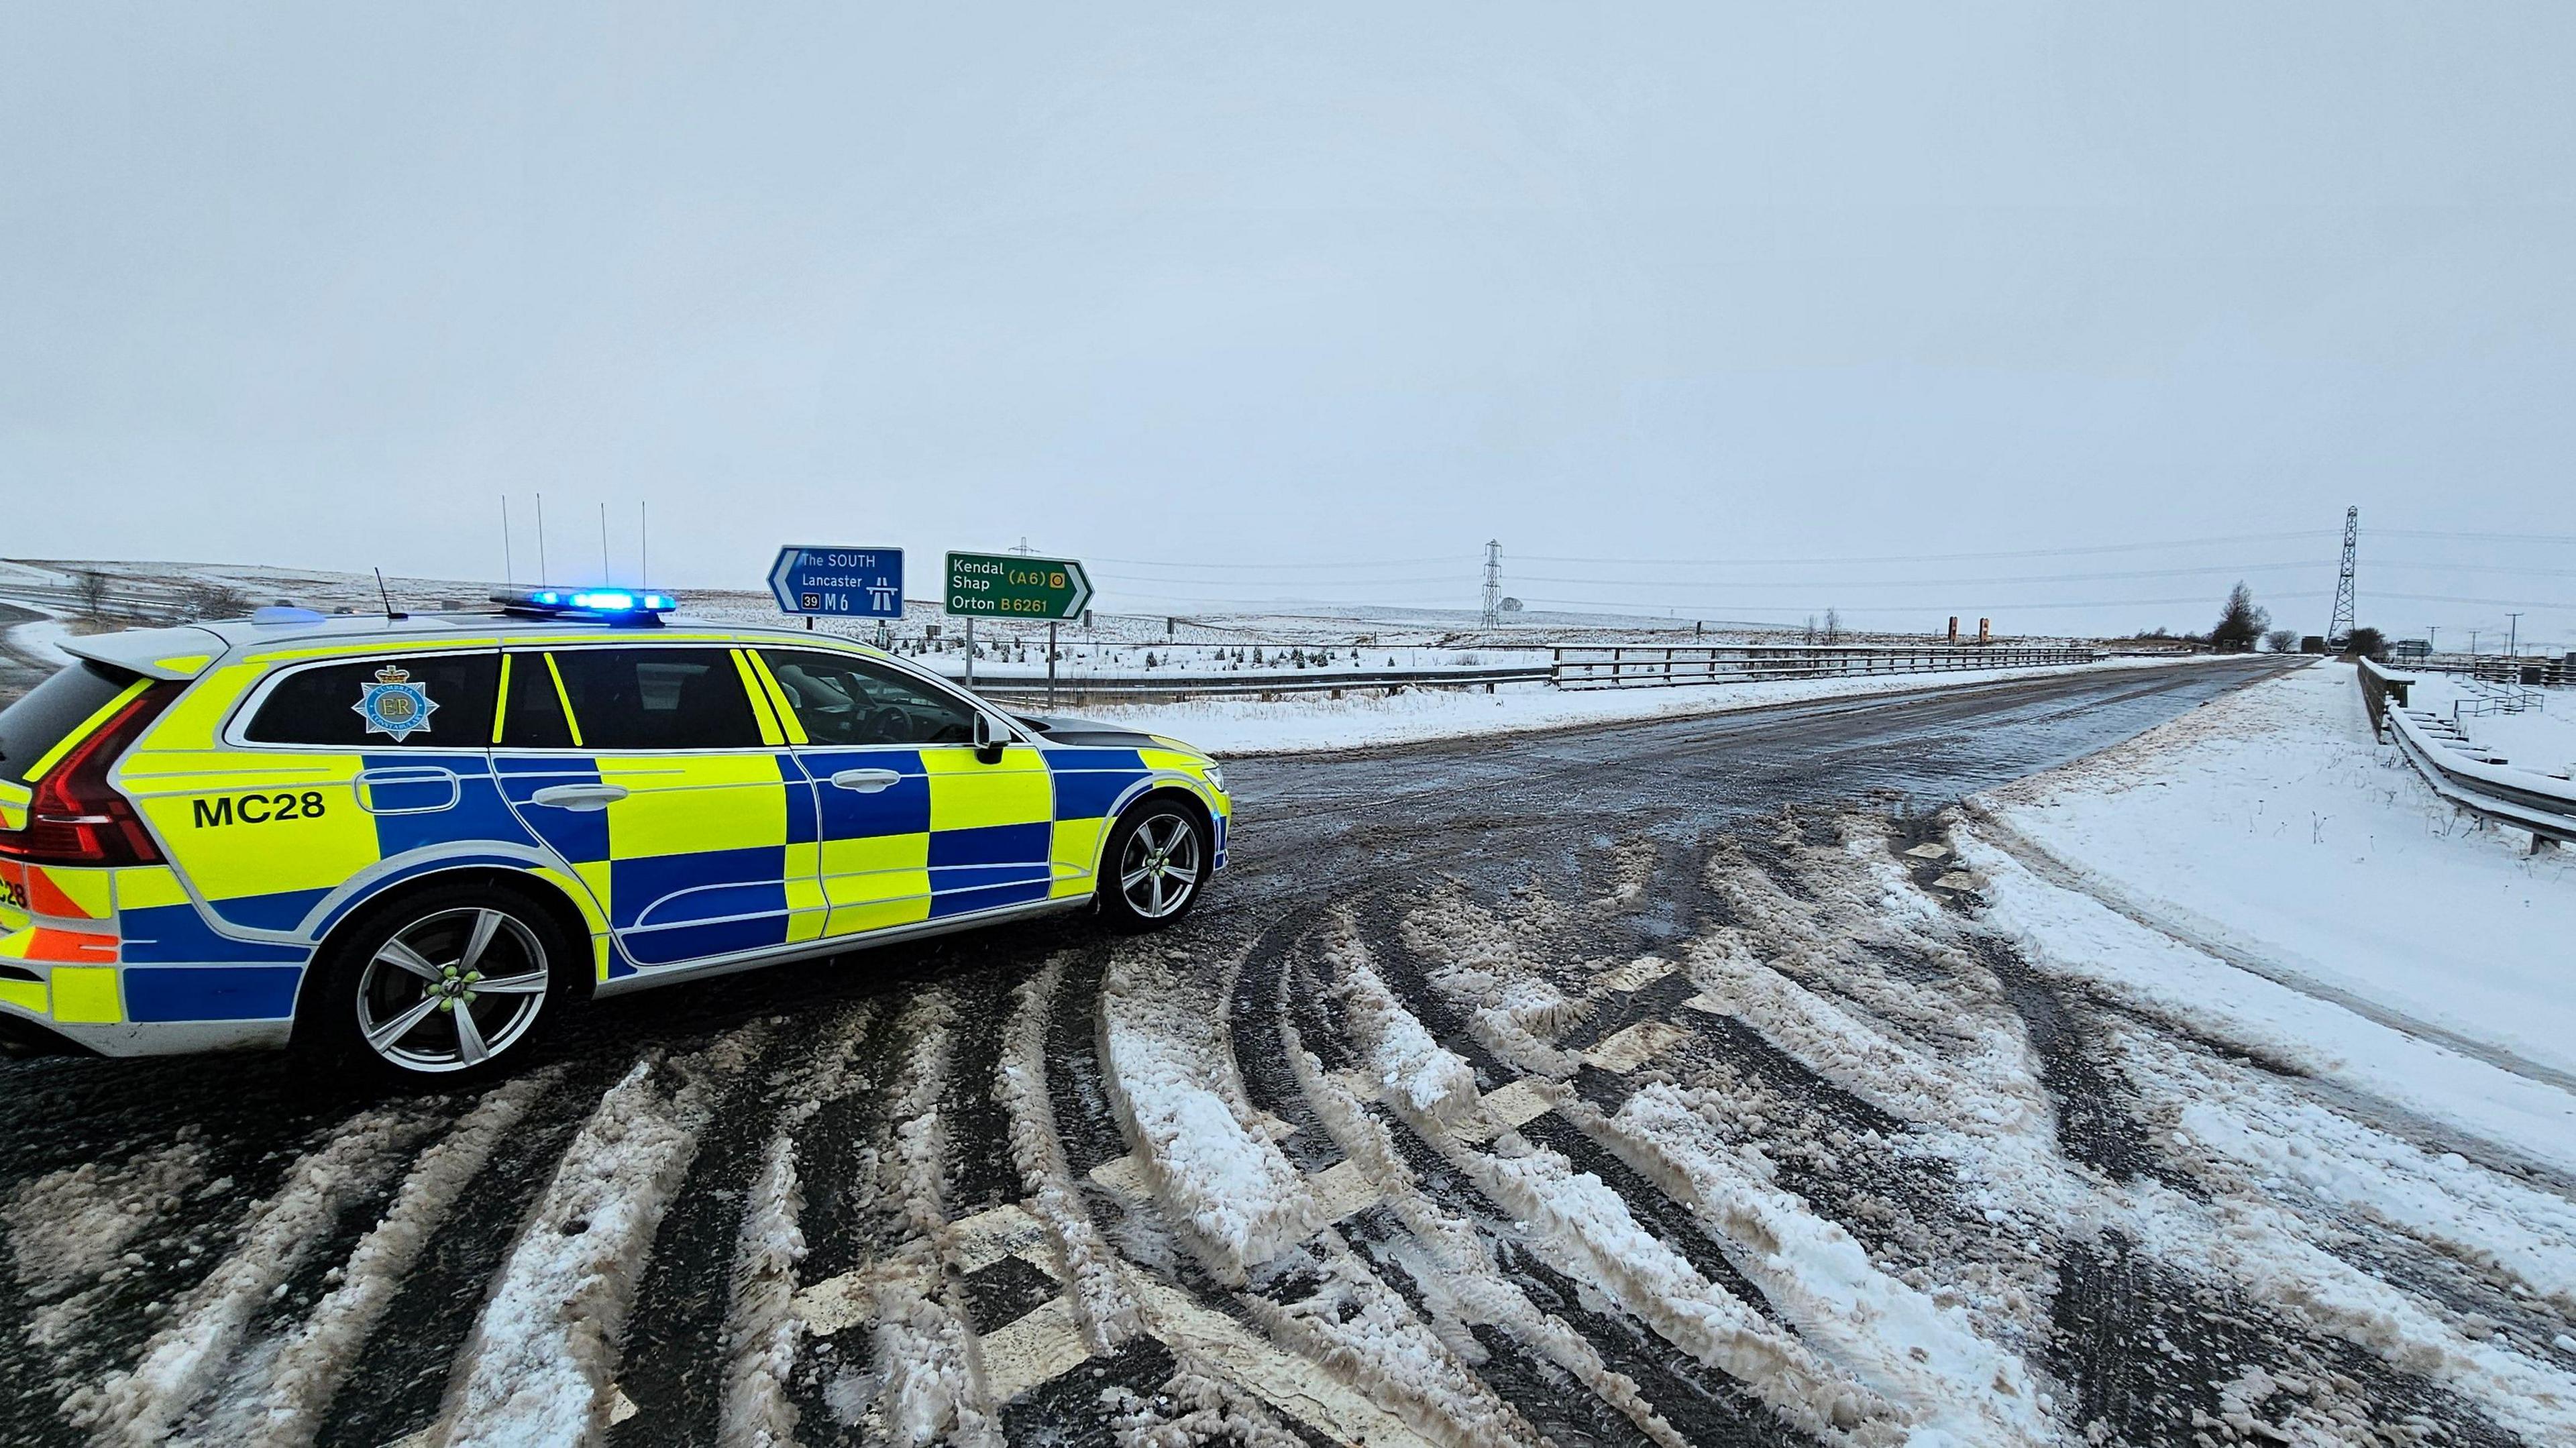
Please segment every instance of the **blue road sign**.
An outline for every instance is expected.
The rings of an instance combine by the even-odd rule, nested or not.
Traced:
[[[788,614],[869,618],[900,618],[904,609],[902,549],[822,546],[790,546],[781,548],[768,580],[778,606]]]

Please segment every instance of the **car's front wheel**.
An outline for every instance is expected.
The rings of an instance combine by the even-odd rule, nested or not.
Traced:
[[[523,892],[499,885],[458,885],[423,891],[371,912],[332,945],[309,1033],[313,1046],[355,1074],[386,1083],[456,1085],[507,1071],[524,1058],[573,978],[576,950],[551,915]]]
[[[1103,852],[1103,875],[1097,894],[1101,916],[1112,928],[1132,932],[1160,929],[1177,922],[1196,903],[1213,868],[1212,838],[1205,818],[1176,795],[1150,795],[1119,818],[1111,831]]]

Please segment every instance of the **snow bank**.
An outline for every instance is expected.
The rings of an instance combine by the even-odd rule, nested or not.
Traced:
[[[1416,1240],[1425,1259],[1405,1263],[1432,1315],[1431,1330],[1464,1348],[1477,1346],[1468,1326],[1495,1325],[1564,1371],[1625,1415],[1659,1448],[1685,1448],[1686,1441],[1644,1397],[1633,1380],[1606,1365],[1595,1347],[1559,1318],[1537,1306],[1520,1287],[1502,1274],[1476,1228],[1434,1202],[1402,1159],[1386,1126],[1367,1113],[1348,1087],[1326,1073],[1290,1027],[1285,1027],[1287,1051],[1302,1091],[1333,1138]],[[1374,1083],[1383,1094],[1388,1083]],[[1390,1250],[1407,1251],[1400,1242]]]
[[[1383,1089],[1391,1093],[1412,1116],[1455,1124],[1473,1111],[1479,1098],[1473,1071],[1464,1060],[1439,1045],[1413,1015],[1402,1008],[1371,967],[1348,912],[1339,913],[1330,952],[1337,972],[1335,991],[1343,1003],[1347,1020]]]
[[[1456,1159],[1496,1202],[1519,1218],[1534,1247],[1560,1269],[1591,1283],[1683,1352],[1743,1383],[1754,1394],[1809,1431],[1848,1430],[1865,1420],[1889,1418],[1888,1404],[1815,1357],[1807,1347],[1691,1266],[1679,1253],[1637,1223],[1620,1197],[1595,1175],[1576,1172],[1564,1156],[1505,1132],[1493,1153],[1461,1152]]]
[[[712,1079],[739,1069],[766,1033],[766,1022],[734,1031],[698,1055],[668,1061],[649,1051],[602,1099],[560,1159],[548,1188],[523,1225],[463,1356],[470,1367],[435,1438],[451,1448],[475,1445],[508,1448],[587,1442],[605,1426],[625,1320],[640,1272],[669,1201],[694,1157],[700,1130],[712,1109]]]
[[[2388,746],[2374,746],[2350,666],[2323,663],[2234,693],[2085,762],[1994,792],[1987,804],[2003,824],[2086,876],[2115,882],[2122,898],[2152,917],[2276,967],[2266,972],[2365,998],[2405,1017],[2576,1076],[2576,993],[2565,989],[2566,942],[2576,939],[2576,850],[2526,857],[2521,833],[2478,826],[2437,798]]]
[[[1180,989],[1162,953],[1149,945],[1124,947],[1113,959],[1101,986],[1102,1035],[1113,1102],[1140,1148],[1148,1170],[1176,1215],[1215,1256],[1211,1268],[1239,1282],[1249,1269],[1273,1257],[1318,1226],[1316,1205],[1304,1179],[1266,1135],[1259,1134],[1210,1083],[1231,1079],[1233,1067],[1210,1031],[1223,1017],[1213,1001]]]
[[[1559,690],[1543,684],[1497,686],[1496,691],[1411,689],[1392,695],[1354,693],[1338,701],[1322,695],[1291,695],[1267,703],[1254,698],[1226,697],[1147,705],[1089,702],[1077,710],[1085,716],[1183,739],[1219,755],[1320,751],[1455,737],[1552,729],[1595,723],[1710,715],[1779,704],[1960,687],[1975,683],[2205,662],[2201,660],[2109,660],[2090,664],[1916,675],[1819,679],[1618,690]]]
[[[2114,912],[2090,896],[2050,885],[1964,827],[1955,833],[1963,857],[1988,877],[1986,921],[2020,940],[2035,967],[2102,985],[2210,1037],[2226,1040],[2317,1077],[2360,1091],[2567,1171],[2576,1171],[2576,1094],[2510,1072],[2216,959]]]
[[[2193,1148],[2238,1164],[2267,1192],[2286,1201],[2296,1196],[2407,1234],[2493,1274],[2505,1275],[2553,1301],[2562,1312],[2576,1310],[2576,1204],[2445,1152],[2436,1154],[2345,1116],[2267,1078],[2175,1052],[2147,1052],[2133,1042],[2124,1054],[2123,1073],[2168,1098],[2183,1101],[2175,1120]]]
[[[40,663],[61,666],[75,662],[75,656],[62,646],[71,635],[70,625],[60,619],[47,618],[19,624],[7,630],[8,651]]]
[[[15,1274],[31,1305],[24,1338],[32,1346],[50,1349],[66,1339],[79,1324],[94,1294],[129,1270],[120,1261],[131,1245],[182,1204],[182,1197],[203,1183],[209,1154],[201,1127],[181,1126],[168,1144],[142,1151],[120,1163],[85,1162],[20,1183],[0,1210],[0,1224],[6,1225]]]
[[[1051,1231],[1058,1245],[1085,1341],[1095,1353],[1111,1353],[1142,1328],[1139,1308],[1122,1264],[1084,1207],[1056,1126],[1047,1083],[1044,1031],[1061,985],[1067,957],[1058,953],[1017,990],[995,1089],[1008,1115],[1011,1153],[1029,1195],[1028,1210]]]
[[[361,1239],[342,1269],[340,1282],[315,1308],[275,1361],[263,1410],[262,1441],[278,1446],[310,1442],[333,1395],[430,1236],[483,1167],[494,1147],[516,1127],[531,1103],[555,1087],[562,1072],[549,1067],[493,1089],[438,1140],[421,1153],[379,1223]]]
[[[804,1203],[796,1144],[798,1131],[827,1103],[848,1092],[850,1055],[876,1019],[875,1003],[863,1000],[844,1007],[807,1063],[786,1084],[787,1102],[779,1114],[738,1233],[725,1338],[731,1355],[718,1414],[717,1441],[726,1448],[772,1448],[794,1442],[798,1413],[785,1392],[805,1326],[795,1311],[798,1271],[808,1248],[800,1223]]]
[[[913,1037],[896,1093],[892,1147],[879,1158],[879,1188],[900,1223],[901,1235],[876,1266],[873,1293],[878,1411],[883,1429],[897,1443],[920,1446],[942,1437],[969,1448],[999,1448],[999,1423],[988,1394],[975,1332],[951,1292],[952,1275],[944,1203],[946,1125],[940,1107],[951,1063],[954,1007],[944,990],[923,998],[909,1015],[907,1034]]]
[[[427,1128],[411,1113],[378,1108],[357,1113],[341,1123],[322,1146],[297,1159],[276,1191],[251,1208],[229,1254],[179,1303],[169,1326],[156,1333],[133,1369],[108,1375],[97,1387],[76,1393],[65,1405],[74,1424],[91,1428],[97,1441],[157,1445],[170,1441],[182,1417],[223,1370],[256,1313],[350,1200],[380,1185],[406,1150]]]
[[[1659,1168],[1654,1174],[1701,1219],[1732,1262],[1811,1341],[1875,1389],[1903,1406],[1909,1423],[1950,1435],[1962,1444],[2037,1443],[2053,1436],[2030,1373],[2020,1357],[1982,1338],[1958,1306],[1938,1306],[1928,1296],[1881,1271],[1845,1229],[1815,1214],[1802,1200],[1767,1183],[1767,1171],[1739,1156],[1701,1119],[1688,1092],[1654,1083],[1637,1091],[1605,1125],[1632,1152]]]
[[[1550,927],[1544,911],[1527,906],[1509,923],[1469,899],[1464,889],[1453,883],[1404,915],[1400,928],[1406,946],[1425,961],[1428,980],[1444,999],[1467,1013],[1470,1032],[1487,1049],[1516,1069],[1560,1080],[1575,1075],[1583,1062],[1554,1044],[1556,1038],[1590,1014],[1592,1003],[1571,997],[1547,979],[1535,959],[1536,943]]]

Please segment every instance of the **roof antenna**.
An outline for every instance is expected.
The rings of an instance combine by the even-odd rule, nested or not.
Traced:
[[[408,615],[394,610],[391,605],[389,594],[379,566],[373,570],[378,585],[385,615],[389,621],[405,619]]]
[[[508,496],[506,492],[500,494],[501,516],[504,535],[505,589],[515,589],[515,573],[508,500]]]

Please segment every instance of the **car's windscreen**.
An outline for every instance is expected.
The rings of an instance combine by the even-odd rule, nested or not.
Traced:
[[[893,668],[848,655],[817,651],[764,650],[762,656],[812,743],[820,745],[905,745],[967,743],[973,740],[973,714],[966,705]]]
[[[729,650],[717,648],[595,648],[564,650],[553,654],[583,747],[592,750],[674,750],[759,747],[763,741],[740,670]]]
[[[360,661],[304,669],[281,677],[261,703],[243,737],[251,743],[341,747],[479,750],[490,744],[499,657],[494,651],[373,657]]]
[[[29,770],[74,730],[141,676],[95,662],[81,661],[62,669],[0,712],[0,779],[13,784],[27,784]]]

